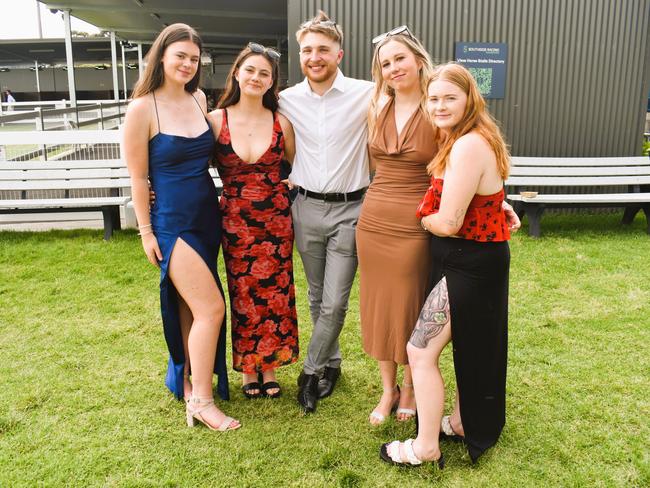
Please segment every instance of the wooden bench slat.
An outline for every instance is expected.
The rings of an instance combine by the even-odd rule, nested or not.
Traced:
[[[545,157],[527,157],[513,156],[511,159],[511,166],[556,166],[560,167],[573,166],[619,166],[646,165],[650,165],[650,158],[643,156],[617,157],[569,157],[565,158]]]
[[[127,204],[132,198],[124,195],[124,197],[101,197],[79,198],[47,199],[30,199],[8,200],[0,200],[0,208],[6,209],[23,208],[74,208],[110,206]]]
[[[0,161],[0,172],[7,170],[27,170],[68,169],[98,168],[126,168],[124,161],[117,159],[106,159],[104,160],[67,160],[45,161],[26,161],[22,162],[8,161]]]
[[[650,184],[650,176],[608,176],[600,177],[596,176],[588,177],[550,177],[532,176],[528,177],[524,176],[512,176],[504,183],[508,186],[556,186],[560,187],[575,186],[613,186],[636,185],[646,185]]]
[[[79,189],[102,188],[130,188],[130,178],[117,178],[113,179],[99,178],[96,179],[60,180],[41,180],[19,181],[3,181],[1,189],[4,190],[62,190]]]
[[[510,177],[515,176],[542,176],[546,177],[559,176],[597,176],[601,177],[612,176],[624,176],[641,175],[650,176],[650,164],[643,166],[619,166],[597,167],[563,167],[515,166],[511,168]]]
[[[639,203],[650,202],[650,193],[623,193],[613,194],[539,194],[533,198],[522,197],[518,194],[508,195],[508,199],[514,201],[522,201],[532,203],[547,204],[588,203],[610,203],[614,204],[627,203]]]
[[[105,178],[128,178],[129,174],[127,168],[103,168],[99,169],[73,169],[69,170],[63,169],[33,170],[0,170],[0,181],[6,181],[61,180],[86,179]]]

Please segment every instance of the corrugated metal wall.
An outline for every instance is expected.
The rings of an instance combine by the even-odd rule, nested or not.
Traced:
[[[345,55],[341,67],[346,76],[370,79],[371,40],[375,35],[406,23],[424,43],[436,63],[454,59],[454,41],[508,43],[506,99],[489,101],[493,114],[501,123],[515,156],[623,156],[640,154],[650,80],[650,0],[288,0],[288,21],[290,62],[290,84],[299,81],[301,77],[294,33],[301,22],[314,16],[318,9],[323,9],[343,27],[346,38],[344,44]]]

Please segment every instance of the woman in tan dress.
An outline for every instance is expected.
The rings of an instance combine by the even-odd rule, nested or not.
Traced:
[[[416,208],[430,185],[426,167],[435,155],[437,149],[430,120],[426,111],[426,82],[433,71],[429,56],[418,40],[404,26],[377,37],[372,69],[376,87],[369,111],[369,147],[371,170],[375,175],[364,200],[357,228],[357,245],[360,273],[360,312],[364,351],[378,361],[384,391],[379,403],[370,415],[369,422],[378,426],[397,407],[397,420],[406,421],[415,415],[415,399],[406,350],[406,346],[425,299],[431,271],[430,234],[423,230],[416,216]],[[397,364],[405,365],[401,392],[396,383]]]

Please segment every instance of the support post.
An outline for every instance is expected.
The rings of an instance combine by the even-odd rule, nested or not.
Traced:
[[[121,45],[122,61],[122,74],[123,82],[124,96],[124,100],[128,100],[127,86],[126,69],[125,54],[125,50],[124,45]]]
[[[117,59],[115,33],[116,32],[112,31],[110,33],[111,54],[112,66],[112,74],[114,97],[114,101],[118,102],[120,98],[119,97],[119,88],[117,66]]]
[[[138,60],[139,78],[141,79],[143,75],[144,66],[143,65],[142,49],[142,45],[143,44],[139,43],[137,44]]]
[[[72,106],[76,108],[77,103],[76,94],[76,88],[74,72],[74,63],[72,47],[71,33],[70,10],[64,10],[65,40],[66,52],[67,72],[68,80],[69,98]]]
[[[35,107],[36,117],[35,116],[36,129],[38,131],[44,131],[45,129],[44,124],[44,120],[41,107]],[[45,161],[47,161],[47,149],[46,145],[41,145],[40,150],[42,154]]]
[[[36,59],[35,64],[35,65],[36,86],[38,95],[38,100],[41,101],[40,79],[38,62]]]

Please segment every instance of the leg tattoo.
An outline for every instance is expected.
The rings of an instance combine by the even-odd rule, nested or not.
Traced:
[[[447,285],[445,276],[443,277],[428,296],[422,309],[409,341],[414,346],[420,348],[426,348],[430,340],[440,334],[444,327],[450,320],[450,314]]]

